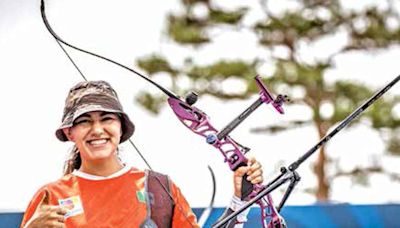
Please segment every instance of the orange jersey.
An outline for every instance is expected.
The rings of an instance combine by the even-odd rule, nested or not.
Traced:
[[[145,183],[146,176],[145,172],[132,168],[120,175],[113,177],[99,180],[95,180],[72,174],[67,175],[55,182],[46,185],[39,189],[29,204],[22,221],[21,227],[24,227],[34,213],[40,201],[44,197],[45,191],[49,191],[49,205],[60,205],[65,207],[69,210],[65,217],[65,227],[123,227],[139,227],[147,217],[146,197],[144,197]],[[171,191],[175,204],[172,221],[172,227],[199,227],[196,222],[196,218],[183,195],[175,184],[171,182]]]

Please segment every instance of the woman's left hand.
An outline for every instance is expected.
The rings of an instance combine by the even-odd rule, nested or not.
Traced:
[[[263,172],[261,164],[253,157],[252,157],[248,159],[248,163],[247,166],[243,166],[237,169],[234,173],[234,193],[236,197],[241,198],[242,179],[245,174],[247,174],[247,179],[250,183],[255,184],[259,184],[263,182],[263,175],[262,177]]]

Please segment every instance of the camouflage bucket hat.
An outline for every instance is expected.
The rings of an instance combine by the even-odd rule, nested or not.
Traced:
[[[134,131],[134,125],[124,111],[116,93],[109,83],[102,81],[87,81],[79,83],[70,89],[69,93],[66,100],[62,120],[62,125],[56,130],[56,137],[62,141],[69,141],[62,129],[71,127],[76,119],[83,114],[94,111],[102,111],[116,113],[119,115],[121,121],[122,131],[120,142],[124,142],[131,137]]]

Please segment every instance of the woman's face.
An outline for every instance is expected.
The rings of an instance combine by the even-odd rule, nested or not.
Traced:
[[[116,155],[118,144],[119,146],[122,131],[120,118],[116,114],[105,112],[97,111],[83,114],[74,121],[74,125],[70,128],[63,131],[71,141],[73,141],[80,152],[83,163],[101,162],[107,159],[114,159]]]

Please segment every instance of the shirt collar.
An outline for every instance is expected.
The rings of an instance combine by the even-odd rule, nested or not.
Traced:
[[[91,174],[86,173],[79,170],[75,170],[71,173],[74,175],[85,179],[92,180],[103,180],[112,178],[120,176],[126,173],[130,170],[130,167],[124,165],[124,167],[116,172],[108,176],[99,176]]]

